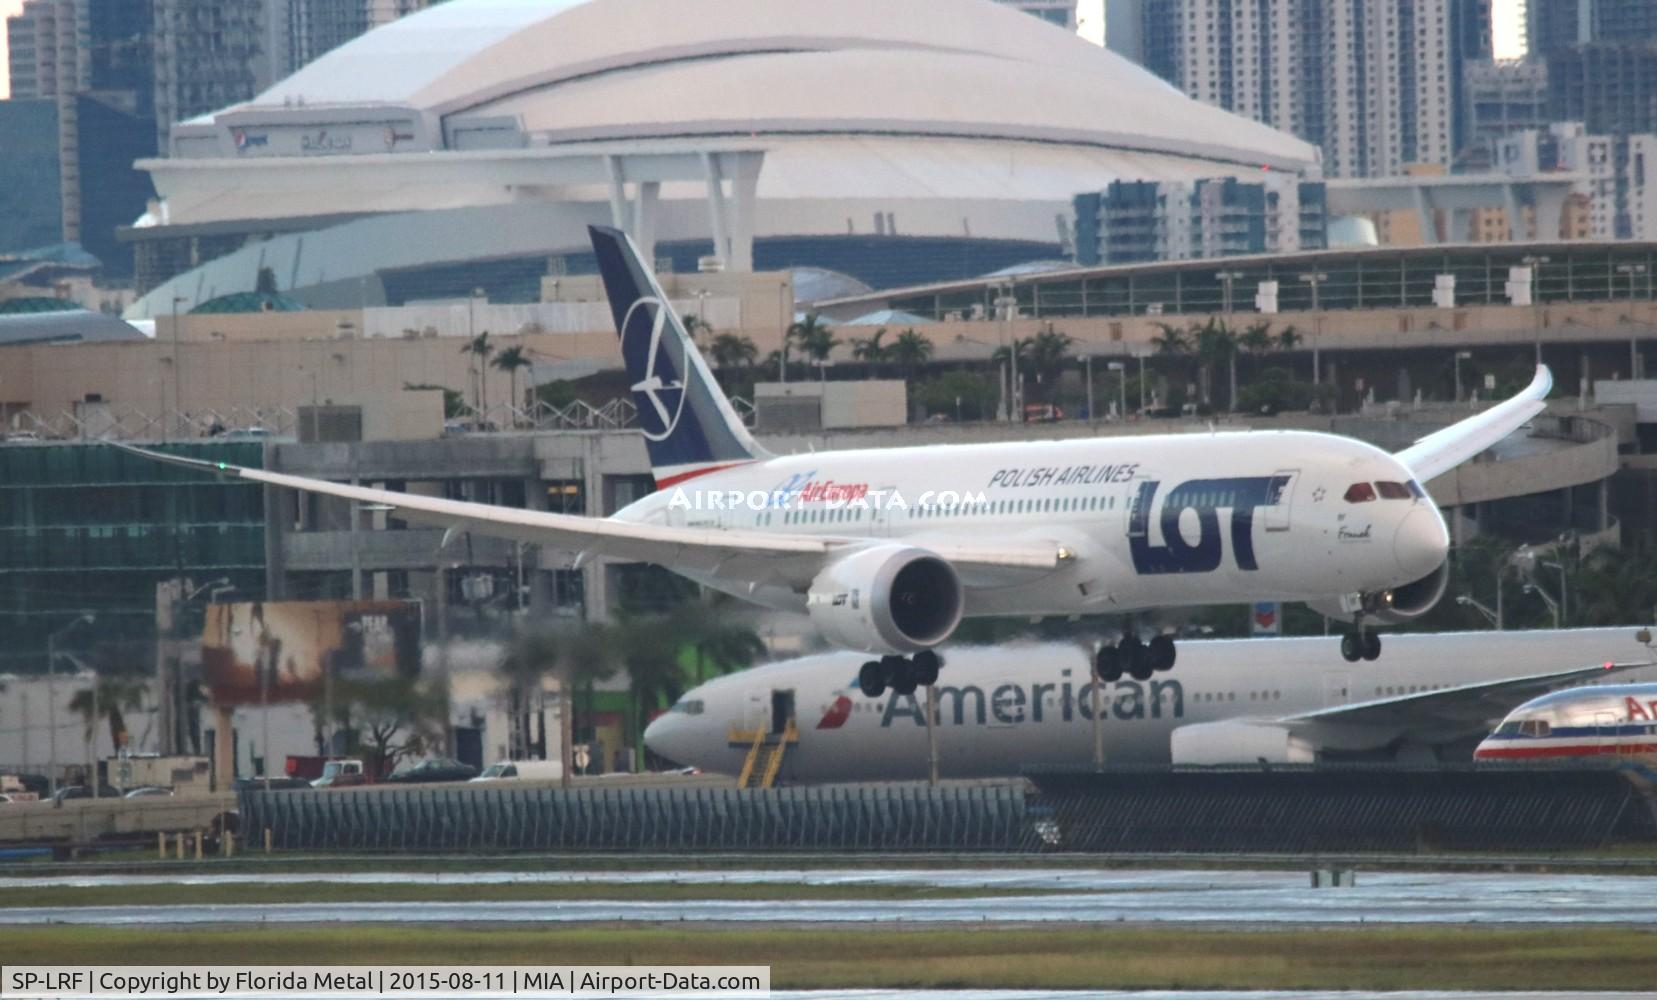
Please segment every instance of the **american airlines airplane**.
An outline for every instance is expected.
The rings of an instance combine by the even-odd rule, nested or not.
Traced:
[[[1044,767],[1084,768],[1094,760],[1096,738],[1106,764],[1306,763],[1347,760],[1467,760],[1473,747],[1505,713],[1529,697],[1563,687],[1633,676],[1657,680],[1657,663],[1631,628],[1405,635],[1392,637],[1386,659],[1354,671],[1323,638],[1200,640],[1182,643],[1178,672],[1147,681],[1094,682],[1089,676],[1089,650],[1077,644],[1031,643],[951,649],[946,681],[935,688],[940,774],[952,778],[1008,777]],[[699,685],[646,727],[645,742],[659,756],[716,773],[738,774],[758,728],[780,735],[792,718],[799,741],[785,750],[780,777],[787,782],[825,782],[920,779],[928,774],[927,693],[857,698],[858,656],[830,652],[742,671]],[[1554,698],[1607,696],[1619,687],[1549,695]]]
[[[590,234],[618,333],[658,491],[603,519],[426,497],[144,452],[152,457],[218,473],[392,509],[409,521],[595,555],[654,562],[705,585],[772,608],[804,613],[833,646],[875,655],[858,668],[861,692],[875,698],[889,688],[904,695],[938,679],[941,646],[965,616],[1119,615],[1154,608],[1271,600],[1302,601],[1354,627],[1339,643],[1346,661],[1378,658],[1382,643],[1371,627],[1415,618],[1435,605],[1446,587],[1448,534],[1441,513],[1419,485],[1497,443],[1541,410],[1552,381],[1546,368],[1516,397],[1422,439],[1394,456],[1348,437],[1302,432],[1211,433],[873,449],[774,457],[759,446],[736,415],[632,241],[618,230],[592,226]],[[1130,625],[1120,641],[1095,652],[1100,677],[1146,679],[1175,665],[1175,643],[1167,634],[1141,639]]]
[[[1476,761],[1522,761],[1596,758],[1610,760],[1657,757],[1657,683],[1600,686],[1560,691],[1534,698],[1518,707],[1475,749]]]

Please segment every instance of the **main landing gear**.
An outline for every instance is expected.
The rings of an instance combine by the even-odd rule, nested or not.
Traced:
[[[1143,643],[1136,634],[1128,633],[1115,645],[1102,645],[1096,654],[1094,666],[1095,674],[1101,681],[1112,682],[1119,681],[1125,673],[1137,681],[1149,680],[1155,672],[1170,670],[1175,665],[1176,651],[1173,637],[1160,633]]]
[[[867,697],[879,697],[889,688],[898,695],[911,695],[920,687],[936,683],[943,660],[934,650],[924,650],[911,657],[892,655],[865,662],[859,671],[858,684]]]
[[[1360,625],[1356,631],[1342,635],[1340,646],[1342,658],[1349,663],[1357,662],[1361,659],[1367,661],[1374,661],[1380,656],[1382,644],[1380,636],[1372,631],[1366,630]]]

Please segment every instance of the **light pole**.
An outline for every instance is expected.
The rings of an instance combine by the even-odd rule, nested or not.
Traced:
[[[182,426],[180,422],[181,406],[181,388],[182,374],[180,360],[180,305],[188,299],[184,296],[174,295],[171,300],[172,310],[172,349],[173,401],[171,425],[177,430],[179,436],[182,436]]]
[[[1320,346],[1323,319],[1321,310],[1320,287],[1328,278],[1328,274],[1324,272],[1305,272],[1298,276],[1300,281],[1309,284],[1311,291],[1311,305],[1314,316],[1314,331],[1312,352],[1313,372],[1313,386],[1321,384]]]
[[[1108,369],[1116,373],[1118,382],[1119,395],[1119,403],[1118,420],[1126,421],[1125,395],[1125,378],[1126,364],[1121,361],[1112,361],[1107,364]]]
[[[1462,398],[1462,392],[1461,361],[1472,359],[1472,352],[1464,350],[1456,352],[1454,358],[1455,380],[1455,400],[1458,404]]]
[[[1240,271],[1229,270],[1216,273],[1216,277],[1222,284],[1222,313],[1229,318],[1233,310],[1233,290],[1234,282],[1243,278],[1245,274]]]
[[[55,798],[57,790],[57,761],[55,743],[57,725],[56,718],[57,707],[55,685],[57,651],[56,646],[58,640],[80,625],[93,623],[97,618],[91,611],[85,611],[63,628],[48,634],[47,641],[48,665],[48,766],[49,794]]]
[[[1012,320],[1018,303],[1012,285],[1000,286],[1003,293],[992,300],[1002,317],[1001,338],[1001,347],[1008,351],[1010,373],[1006,383],[1008,391],[1003,394],[1004,419],[1009,422],[1013,421],[1018,410],[1019,382],[1016,342],[1012,336]]]
[[[1473,608],[1483,615],[1498,632],[1502,629],[1502,622],[1496,613],[1470,595],[1466,594],[1457,595],[1456,601],[1459,605]]]
[[[1617,273],[1627,275],[1629,286],[1630,317],[1633,312],[1633,304],[1636,300],[1636,277],[1646,275],[1648,271],[1647,266],[1642,264],[1623,264],[1616,267]],[[1631,362],[1630,380],[1641,378],[1639,356],[1638,337],[1631,333],[1630,338],[1630,358]]]
[[[1097,420],[1094,405],[1094,397],[1092,373],[1091,367],[1092,355],[1086,354],[1078,358],[1084,363],[1085,375],[1086,398],[1088,421],[1093,422]]]
[[[1540,297],[1541,285],[1541,266],[1550,263],[1550,257],[1543,255],[1526,255],[1521,261],[1530,269],[1531,283],[1531,294],[1534,317],[1535,349],[1535,362],[1539,367],[1542,363],[1542,301]]]
[[[1568,585],[1565,566],[1561,563],[1552,561],[1541,561],[1540,565],[1553,569],[1558,572],[1560,579],[1561,592],[1559,598],[1559,616],[1564,623],[1568,624],[1569,620],[1568,611]]]
[[[785,303],[785,294],[790,286],[789,282],[779,282],[779,315],[781,334],[779,357],[779,382],[787,383],[787,360],[790,322]]]
[[[1525,593],[1538,595],[1549,608],[1552,616],[1554,630],[1558,630],[1561,624],[1559,603],[1541,587],[1535,584],[1527,583],[1523,588]]]

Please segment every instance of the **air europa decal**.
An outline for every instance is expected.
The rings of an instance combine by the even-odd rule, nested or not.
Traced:
[[[792,503],[849,503],[865,499],[871,493],[868,483],[846,483],[816,479],[816,469],[806,473],[796,474],[772,490],[772,495],[782,499],[785,505]]]
[[[1142,575],[1213,572],[1221,566],[1223,553],[1220,511],[1229,509],[1231,542],[1237,568],[1246,571],[1258,571],[1252,536],[1254,510],[1278,505],[1290,480],[1289,475],[1192,480],[1174,487],[1165,496],[1158,521],[1162,544],[1154,544],[1150,536],[1150,513],[1162,483],[1152,480],[1141,483],[1130,508],[1128,528],[1131,558],[1136,571]],[[1197,513],[1198,538],[1194,543],[1187,540],[1180,530],[1181,515],[1188,509]]]

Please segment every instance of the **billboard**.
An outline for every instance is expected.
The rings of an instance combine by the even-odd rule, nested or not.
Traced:
[[[421,662],[421,605],[414,601],[302,601],[209,604],[202,639],[202,674],[214,702],[223,705],[259,703],[262,671],[267,673],[269,702],[310,700],[318,696],[329,672],[337,680],[355,681],[418,676]]]

